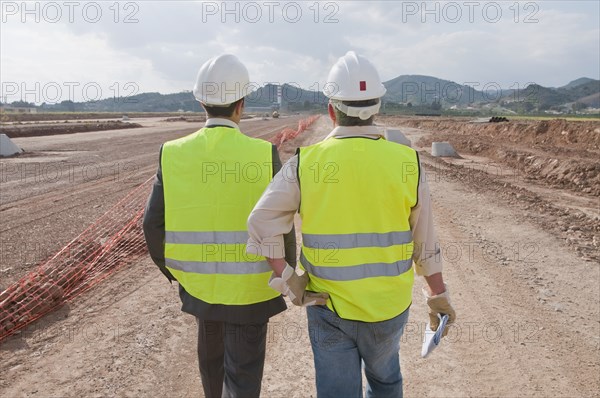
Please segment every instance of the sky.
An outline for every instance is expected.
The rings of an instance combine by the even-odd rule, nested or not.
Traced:
[[[210,58],[223,53],[235,54],[247,65],[252,83],[287,82],[309,90],[322,90],[329,68],[350,49],[367,57],[375,65],[384,81],[403,75],[428,75],[479,88],[524,88],[529,82],[557,88],[579,77],[600,78],[600,1],[513,1],[226,1],[202,2],[152,1],[40,2],[2,1],[0,33],[0,102],[23,100],[38,103],[55,103],[65,100],[83,101],[148,92],[172,93],[192,90],[199,67]]]

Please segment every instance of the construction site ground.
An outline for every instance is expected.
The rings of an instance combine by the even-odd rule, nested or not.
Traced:
[[[88,121],[78,120],[76,121],[31,122],[24,122],[5,124],[2,125],[2,132],[11,138],[17,138],[39,136],[44,136],[56,134],[69,134],[92,131],[98,131],[124,129],[142,127],[136,123],[124,122],[120,120],[102,120]]]
[[[428,314],[420,290],[424,283],[417,278],[410,318],[400,345],[406,397],[598,397],[600,389],[600,204],[598,196],[599,123],[565,122],[561,127],[532,125],[533,135],[513,122],[475,126],[466,120],[383,117],[377,123],[400,128],[417,148],[430,184],[446,279],[459,318],[440,347],[425,359],[420,358],[421,340]],[[176,284],[170,285],[148,257],[135,265],[123,269],[82,296],[0,343],[0,396],[5,397],[151,397],[203,397],[197,365],[195,318],[181,312]],[[14,139],[27,152],[23,156],[0,160],[0,238],[1,242],[0,291],[30,270],[34,265],[66,244],[134,187],[152,175],[156,168],[160,143],[189,133],[202,126],[184,121],[165,122],[163,118],[132,119],[142,128]],[[289,305],[289,310],[271,319],[262,391],[265,397],[315,397],[314,372],[304,309]],[[248,135],[269,139],[286,126],[294,128],[301,116],[242,121],[241,127]],[[331,129],[331,122],[325,117],[280,149],[283,160],[289,158],[298,146],[320,141]],[[449,141],[458,149],[462,159],[434,158],[430,156],[430,141]],[[540,134],[548,134],[548,142],[537,143]],[[551,172],[566,163],[564,174]],[[577,137],[577,141],[564,141],[565,136]]]

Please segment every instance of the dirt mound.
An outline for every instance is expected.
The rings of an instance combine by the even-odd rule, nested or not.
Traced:
[[[547,145],[564,146],[568,148],[593,149],[596,150],[600,149],[600,123],[587,121],[583,122],[569,122],[563,119],[556,119],[549,121],[541,121],[529,123],[516,123],[512,129],[507,128],[507,136],[513,142],[531,143],[537,145]]]
[[[207,117],[203,116],[191,116],[193,117],[187,116],[177,116],[179,117],[174,117],[165,119],[164,121],[167,122],[178,122],[182,121],[189,122],[197,122],[195,123],[201,122],[205,122]]]
[[[419,128],[430,132],[431,136],[420,141],[419,145],[428,146],[435,141],[448,141],[459,153],[484,156],[515,169],[520,175],[559,188],[565,188],[575,192],[600,196],[600,123],[587,121],[572,122],[561,119],[542,121],[519,121],[498,123],[471,123],[465,119],[386,118],[384,123]]]
[[[600,225],[597,217],[589,217],[583,211],[569,209],[557,206],[551,201],[545,200],[537,194],[514,184],[501,181],[487,172],[448,163],[425,153],[422,157],[438,166],[434,168],[448,180],[462,182],[477,192],[492,192],[497,198],[501,198],[503,202],[511,206],[517,206],[528,211],[532,220],[539,224],[541,228],[564,240],[568,246],[572,246],[579,256],[593,262],[600,261],[600,251],[598,251],[598,236],[600,232]]]
[[[491,139],[523,144],[531,144],[535,146],[558,146],[572,149],[595,150],[600,150],[600,123],[589,121],[574,122],[561,119],[538,121],[512,121],[500,124],[490,123],[470,123],[465,119],[452,119],[398,118],[392,117],[384,120],[399,123],[404,126],[429,130],[433,132],[450,133]]]
[[[135,123],[126,123],[119,121],[97,121],[93,122],[62,123],[50,124],[44,124],[12,125],[0,127],[0,131],[11,138],[16,138],[51,135],[64,134],[110,130],[125,129],[143,127],[139,124]]]
[[[525,152],[511,151],[498,151],[497,158],[521,172],[532,179],[545,182],[553,186],[562,187],[596,196],[600,196],[600,162],[574,158],[572,159],[562,159],[530,154]]]
[[[179,116],[180,112],[58,112],[46,113],[42,112],[38,113],[16,113],[0,112],[0,121],[3,122],[47,121],[58,120],[75,120],[98,119],[120,119],[124,116],[131,118],[164,117]],[[203,112],[187,114],[190,115],[204,116]]]

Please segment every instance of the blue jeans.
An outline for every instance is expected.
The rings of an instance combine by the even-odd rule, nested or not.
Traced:
[[[362,382],[361,367],[364,366],[367,383],[367,397],[403,397],[402,378],[400,367],[399,348],[400,339],[408,319],[408,309],[396,317],[386,321],[370,323],[343,319],[323,305],[307,307],[309,334],[313,351],[315,365],[317,394],[318,398],[339,397],[362,397]]]

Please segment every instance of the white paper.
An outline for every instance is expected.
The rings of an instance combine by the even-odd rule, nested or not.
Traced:
[[[430,323],[428,321],[425,331],[422,348],[421,356],[424,358],[428,356],[441,342],[442,336],[448,320],[448,315],[444,315],[442,316],[438,315],[440,318],[440,323],[436,331],[432,331],[430,327]]]

